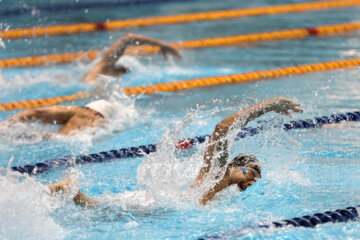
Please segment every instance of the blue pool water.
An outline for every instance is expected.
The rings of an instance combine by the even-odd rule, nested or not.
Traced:
[[[297,130],[286,132],[272,127],[258,135],[235,142],[231,153],[254,153],[263,164],[263,178],[241,195],[234,186],[222,192],[218,198],[205,207],[199,205],[195,196],[188,188],[201,165],[204,146],[180,152],[175,151],[173,145],[179,138],[210,134],[218,122],[238,110],[272,97],[283,96],[300,103],[305,113],[293,115],[293,119],[302,119],[329,114],[360,110],[359,69],[350,69],[281,78],[275,80],[198,89],[149,96],[127,97],[120,94],[123,87],[191,79],[201,77],[237,73],[324,61],[360,57],[359,31],[335,36],[247,44],[243,46],[182,51],[183,61],[164,61],[161,56],[142,58],[125,57],[121,61],[132,68],[132,73],[112,81],[113,87],[106,91],[106,96],[118,102],[117,118],[95,135],[87,132],[68,138],[52,135],[55,141],[41,141],[46,132],[57,130],[50,126],[20,125],[10,129],[0,129],[0,167],[31,164],[72,154],[84,154],[160,142],[160,150],[150,156],[103,163],[78,166],[70,171],[60,168],[36,177],[24,177],[3,172],[0,176],[0,239],[194,239],[235,228],[245,229],[229,239],[357,239],[360,234],[358,222],[319,225],[315,228],[256,229],[252,226],[277,220],[360,204],[359,190],[360,146],[359,123],[323,129]],[[359,7],[292,14],[287,14],[123,30],[118,32],[98,32],[79,35],[4,41],[5,48],[0,47],[1,58],[17,57],[104,48],[126,32],[133,32],[169,41],[176,41],[340,23],[360,20]],[[54,13],[43,12],[1,18],[1,29],[83,22],[99,22],[107,20],[261,6],[279,4],[274,0],[244,1],[208,1],[199,0],[191,2],[132,6],[120,8]],[[94,87],[80,82],[81,78],[95,63],[75,63],[70,65],[19,69],[5,69],[1,71],[1,85],[0,102],[5,102],[65,95],[90,90]],[[85,209],[74,205],[68,197],[49,197],[40,183],[52,183],[71,174],[78,175],[79,188],[87,194],[107,202],[97,209]],[[74,1],[29,1],[0,1],[0,9],[14,7],[69,3]],[[269,125],[291,121],[286,117],[270,113],[249,125],[257,126],[265,123]],[[4,120],[16,112],[1,112],[0,120]],[[84,105],[86,100],[66,104]],[[282,3],[305,2],[301,1],[282,1]]]

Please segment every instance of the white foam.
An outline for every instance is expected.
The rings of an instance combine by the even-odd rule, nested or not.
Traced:
[[[154,207],[155,205],[155,199],[153,195],[150,191],[142,190],[140,191],[126,191],[122,193],[112,194],[104,194],[100,196],[96,197],[96,199],[102,203],[108,203],[118,205],[122,207],[125,211],[131,210],[139,212],[145,212]]]
[[[2,122],[0,125],[0,143],[6,147],[13,145],[22,144],[26,143],[27,144],[35,144],[50,136],[49,132],[51,132],[54,127],[46,129],[42,128],[37,123],[9,122]]]
[[[276,170],[269,171],[266,175],[266,179],[271,179],[274,183],[282,185],[287,185],[293,183],[305,186],[310,186],[312,181],[308,178],[307,178],[297,171],[292,170],[283,167]]]
[[[14,90],[18,91],[22,87],[28,87],[30,82],[33,85],[38,83],[49,82],[54,83],[60,86],[64,86],[69,87],[77,84],[72,73],[68,71],[52,69],[51,71],[43,70],[41,72],[37,71],[27,72],[22,75],[16,75],[12,77],[8,80],[2,75],[2,82],[9,92],[9,90]]]
[[[114,136],[118,133],[132,127],[133,125],[138,124],[143,121],[146,121],[148,113],[142,113],[135,105],[135,101],[136,100],[124,94],[120,79],[104,76],[102,76],[100,81],[96,84],[101,87],[101,95],[97,96],[97,98],[105,98],[114,105],[115,112],[111,118],[106,120],[106,124],[92,128],[88,128],[78,132],[74,136],[68,137],[57,134],[52,136],[52,140],[57,140],[71,142],[81,142],[86,145],[90,146],[106,140]]]
[[[148,155],[138,168],[137,173],[138,186],[143,186],[146,190],[150,191],[156,200],[157,204],[163,206],[169,205],[172,207],[188,207],[192,203],[198,204],[198,199],[205,189],[208,189],[209,185],[213,184],[209,178],[202,188],[194,189],[189,188],[196,176],[203,162],[203,156],[205,145],[199,145],[197,150],[190,154],[183,156],[184,152],[178,152],[175,147],[179,139],[184,138],[185,133],[191,124],[200,118],[198,110],[190,113],[182,121],[172,120],[169,126],[164,133],[155,153]],[[186,136],[188,138],[191,134]]]
[[[0,175],[0,187],[1,191],[0,198],[0,239],[63,239],[67,234],[63,228],[58,224],[54,220],[50,215],[57,206],[52,206],[52,203],[49,197],[45,192],[44,186],[38,183],[32,178],[27,177],[24,179],[20,179],[15,173],[9,173],[6,175]]]

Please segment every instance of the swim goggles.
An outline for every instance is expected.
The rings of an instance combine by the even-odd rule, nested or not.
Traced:
[[[244,169],[246,168],[240,167],[238,165],[238,168],[242,170],[244,175],[247,179],[248,180],[255,180],[256,175],[255,174],[252,170]]]

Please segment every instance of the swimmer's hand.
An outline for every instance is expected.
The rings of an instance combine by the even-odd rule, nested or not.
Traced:
[[[113,51],[116,50],[117,59],[121,56],[124,51],[126,46],[131,45],[135,45],[137,46],[146,44],[155,46],[159,46],[161,54],[167,59],[168,58],[168,54],[172,55],[175,59],[180,60],[181,56],[178,50],[169,44],[166,43],[160,40],[136,34],[131,33],[127,33],[129,34],[126,34],[118,40],[111,46],[107,52]]]
[[[270,105],[269,103],[270,110],[275,111],[273,112],[284,114],[290,117],[291,117],[291,113],[290,110],[292,110],[294,112],[303,112],[303,111],[299,106],[301,105],[296,103],[286,98],[282,97],[277,97],[279,98],[270,99]]]
[[[168,57],[168,54],[172,55],[176,60],[181,60],[182,58],[178,50],[170,45],[165,43],[161,43],[163,44],[159,45],[161,54],[162,54],[167,61]]]

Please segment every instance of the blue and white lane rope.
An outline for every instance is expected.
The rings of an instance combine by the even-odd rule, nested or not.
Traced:
[[[125,148],[117,150],[113,150],[87,155],[71,156],[66,156],[62,158],[48,160],[44,162],[31,165],[31,164],[23,166],[16,166],[10,168],[14,171],[17,171],[21,173],[26,173],[32,175],[39,174],[56,168],[64,165],[71,166],[88,163],[96,163],[110,161],[116,159],[139,157],[156,151],[156,144],[150,144],[148,145],[143,145],[136,147]],[[341,113],[328,116],[316,117],[313,119],[298,120],[283,124],[283,129],[286,131],[294,129],[301,129],[321,127],[322,125],[350,121],[360,121],[360,111],[355,112]],[[179,150],[189,148],[199,143],[205,142],[209,135],[199,136],[192,138],[184,139],[180,140],[176,146]],[[256,135],[266,127],[263,126],[254,128],[250,127],[243,128],[242,131],[237,134],[237,139],[243,138]]]
[[[267,224],[255,226],[254,228],[269,228],[271,227],[280,228],[292,226],[293,227],[304,227],[309,228],[314,227],[320,224],[331,223],[329,222],[335,223],[342,222],[355,221],[359,221],[359,214],[358,209],[360,205],[354,207],[347,207],[342,209],[338,209],[333,211],[327,211],[310,215],[306,215],[301,217],[297,217],[280,221],[274,222]],[[224,238],[233,236],[235,237],[243,232],[244,228],[235,229],[229,230],[225,232],[215,234],[205,237],[198,238],[198,240],[208,240]]]
[[[122,7],[135,5],[150,4],[164,3],[177,2],[183,2],[196,1],[194,0],[129,0],[125,1],[121,0],[116,0],[114,1],[108,1],[90,2],[86,3],[86,2],[70,4],[59,4],[43,6],[34,7],[30,6],[19,8],[11,8],[0,10],[0,16],[12,16],[19,15],[36,12],[57,12],[66,11],[83,10],[97,8],[105,8]]]

